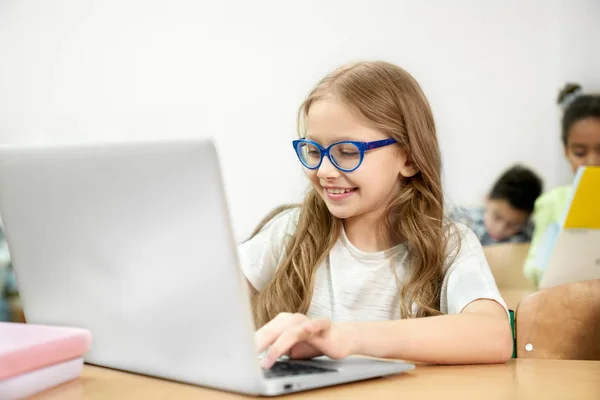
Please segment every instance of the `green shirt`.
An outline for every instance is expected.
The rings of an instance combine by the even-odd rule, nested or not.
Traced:
[[[552,223],[556,223],[560,224],[564,216],[565,208],[569,200],[573,186],[569,185],[556,188],[549,192],[539,197],[536,201],[532,218],[535,226],[528,254],[524,268],[524,275],[537,286],[545,267],[544,265],[536,265],[537,259],[537,251],[540,247],[542,240],[547,229]]]

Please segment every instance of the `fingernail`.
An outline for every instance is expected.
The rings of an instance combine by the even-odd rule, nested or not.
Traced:
[[[266,358],[263,358],[260,364],[262,368],[268,369],[270,368],[272,363],[271,363],[270,359],[265,357]]]

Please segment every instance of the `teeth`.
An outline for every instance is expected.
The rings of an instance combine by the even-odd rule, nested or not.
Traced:
[[[350,190],[352,189],[343,189],[333,188],[329,188],[327,189],[328,193],[335,194],[341,194],[352,191]]]

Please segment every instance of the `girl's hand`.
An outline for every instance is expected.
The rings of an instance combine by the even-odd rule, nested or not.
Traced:
[[[300,359],[312,358],[321,355],[325,355],[333,359],[341,359],[353,354],[356,340],[350,324],[339,324],[333,323],[328,319],[311,320],[303,314],[281,313],[255,333],[255,339],[259,353],[269,348],[261,363],[262,368],[270,368],[282,355],[287,355],[291,358]]]

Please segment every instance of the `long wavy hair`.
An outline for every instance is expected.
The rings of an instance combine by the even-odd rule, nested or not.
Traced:
[[[410,74],[398,66],[382,61],[348,64],[332,72],[320,81],[301,105],[298,115],[298,129],[300,137],[305,135],[304,122],[313,103],[327,96],[334,96],[352,110],[364,116],[374,128],[395,139],[404,148],[419,172],[411,178],[398,177],[402,182],[400,191],[388,207],[384,223],[388,232],[388,241],[393,244],[406,243],[409,265],[407,280],[402,285],[396,275],[400,298],[399,307],[402,318],[422,317],[440,314],[440,295],[444,274],[444,264],[447,253],[448,231],[445,227],[441,178],[441,157],[431,108],[418,83]],[[285,255],[274,276],[262,291],[252,298],[256,326],[260,327],[281,312],[307,312],[311,303],[316,271],[340,236],[341,222],[329,212],[324,201],[314,189],[310,188],[302,204],[281,206],[273,211],[258,225],[251,237],[260,231],[273,217],[292,207],[300,207],[299,218],[295,232],[285,244]],[[414,313],[412,304],[417,306]]]

